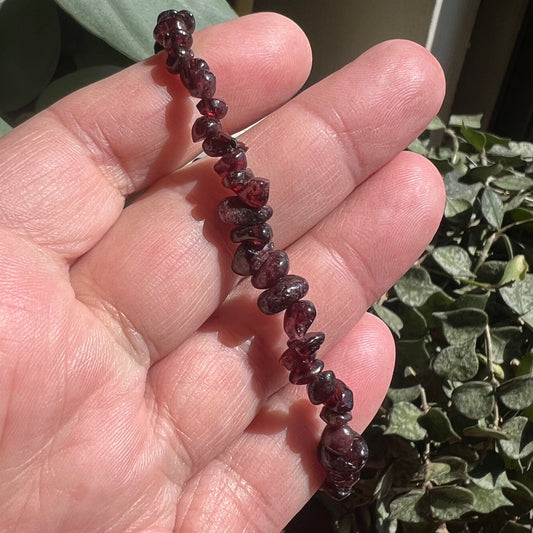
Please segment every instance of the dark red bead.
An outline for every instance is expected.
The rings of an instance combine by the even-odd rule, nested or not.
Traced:
[[[216,88],[216,77],[211,71],[204,69],[198,71],[194,77],[193,82],[188,88],[191,96],[198,98],[211,98],[215,94]]]
[[[283,326],[287,336],[291,339],[303,337],[314,320],[316,316],[316,310],[314,304],[308,300],[299,300],[288,307],[285,312]]]
[[[325,405],[332,411],[338,413],[343,413],[351,411],[353,408],[353,393],[349,387],[341,380],[337,378],[335,392]]]
[[[326,426],[323,431],[321,438],[321,442],[324,447],[333,452],[340,455],[348,453],[351,449],[354,440],[360,436],[352,428],[347,425],[336,427]]]
[[[253,178],[246,183],[237,193],[240,198],[247,204],[256,208],[264,206],[268,202],[269,192],[269,180],[262,178]]]
[[[222,156],[214,166],[214,170],[223,178],[227,177],[231,173],[241,171],[246,169],[247,163],[246,152],[242,149],[236,149],[229,153]]]
[[[286,253],[282,250],[274,250],[256,273],[251,277],[251,282],[254,287],[258,289],[264,289],[269,288],[276,284],[279,279],[287,274],[289,270],[289,259]]]
[[[325,423],[331,426],[340,426],[344,425],[352,420],[352,414],[349,412],[344,412],[340,413],[333,410],[326,406],[324,406],[320,412],[320,416]]]
[[[208,137],[205,139],[202,145],[204,152],[211,157],[218,157],[237,149],[243,149],[244,145],[235,138],[224,132],[221,132],[216,135]]]
[[[221,130],[221,126],[220,122],[216,119],[211,117],[201,116],[194,123],[192,129],[192,140],[196,142],[209,136],[217,135]]]
[[[321,332],[313,332],[311,333],[307,333],[304,337],[296,339],[290,339],[287,343],[288,347],[302,354],[311,354],[316,352],[320,347],[323,343],[325,339],[325,334]]]
[[[194,55],[193,58],[185,64],[180,73],[180,77],[182,82],[186,89],[190,91],[190,90],[195,88],[197,84],[198,73],[201,71],[209,71],[209,66],[206,61],[200,58],[194,58]]]
[[[319,458],[321,463],[328,471],[330,477],[338,476],[338,482],[344,481],[348,482],[359,473],[366,463],[368,459],[368,448],[363,438],[356,432],[352,430],[353,434],[349,437],[351,444],[347,447],[347,436],[342,428],[334,428],[333,431],[339,435],[339,442],[337,443],[330,439],[327,447],[321,438],[319,446]],[[334,451],[335,447],[340,448],[348,448],[340,453]],[[326,427],[325,432],[329,429]]]
[[[244,227],[239,227],[231,231],[231,238],[232,242],[241,243],[247,241],[251,241],[251,244],[255,247],[262,247],[270,241],[272,240],[272,229],[267,223]]]
[[[193,33],[195,29],[196,25],[194,16],[190,11],[186,10],[181,10],[177,12],[177,15],[181,21],[185,24],[186,30],[191,33]]]
[[[184,47],[180,47],[175,50],[170,51],[167,56],[166,63],[167,70],[172,74],[176,74],[181,73],[184,67],[190,60],[194,58],[194,54],[191,50]]]
[[[308,385],[307,391],[310,401],[315,405],[326,403],[333,395],[336,389],[336,378],[333,371],[325,371],[320,373],[314,381]]]
[[[250,246],[246,243],[241,244],[236,250],[233,258],[231,267],[234,273],[243,276],[247,276],[252,275],[255,271],[259,269],[273,249],[275,245],[271,242],[269,242],[260,250]]]
[[[226,116],[228,109],[227,104],[222,100],[214,98],[209,99],[203,99],[199,101],[196,107],[201,114],[206,116],[210,116],[216,118],[220,120]]]
[[[289,305],[305,296],[309,289],[308,282],[302,277],[295,275],[286,275],[279,280],[274,286],[266,290],[259,295],[257,303],[259,308],[263,313],[268,315],[278,313],[286,309]]]
[[[165,48],[156,41],[154,44],[154,54],[156,54],[160,52],[160,51],[164,49]]]
[[[288,349],[283,352],[280,358],[280,362],[287,370],[291,371],[302,365],[305,361],[300,354],[293,350]],[[307,361],[311,361],[313,359],[308,357]]]
[[[164,41],[164,47],[168,50],[176,50],[182,47],[190,49],[193,43],[193,39],[190,33],[183,29],[173,29],[165,36]]]
[[[231,196],[226,198],[219,204],[218,209],[219,216],[222,222],[239,226],[249,226],[265,222],[270,219],[273,213],[271,206],[266,205],[259,209],[255,209],[245,204],[236,196]]]
[[[186,26],[183,21],[178,18],[174,17],[168,17],[160,20],[156,25],[154,29],[153,34],[154,38],[158,44],[164,46],[165,40],[168,36],[172,30],[179,30],[177,29],[187,30]]]
[[[231,189],[237,193],[243,188],[245,184],[255,177],[251,169],[247,168],[247,169],[230,173],[222,179],[223,186]]]
[[[340,487],[336,484],[328,479],[326,480],[321,488],[321,490],[328,494],[329,497],[337,501],[341,501],[345,499],[350,496],[351,492],[351,487]]]
[[[158,23],[165,19],[169,18],[173,18],[175,19],[180,18],[178,14],[178,11],[174,9],[170,9],[172,10],[166,10],[162,12],[158,15],[157,22]]]
[[[322,372],[324,365],[323,361],[319,359],[315,359],[310,361],[306,364],[302,364],[298,366],[291,371],[289,375],[289,380],[292,384],[301,385],[308,385],[314,381],[318,375]]]

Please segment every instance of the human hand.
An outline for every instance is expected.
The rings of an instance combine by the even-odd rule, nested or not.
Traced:
[[[315,457],[322,424],[302,387],[287,384],[287,371],[277,363],[285,342],[279,316],[264,317],[254,305],[258,292],[230,271],[232,251],[228,227],[217,221],[217,203],[227,195],[213,171],[211,158],[184,167],[200,150],[190,140],[190,127],[196,116],[195,104],[176,78],[166,73],[162,54],[64,99],[10,133],[0,143],[0,286],[0,530],[16,532],[127,532],[244,531],[278,532],[321,484],[324,474]],[[379,407],[392,374],[394,345],[386,326],[365,311],[416,260],[438,227],[445,199],[440,176],[426,159],[402,151],[438,111],[445,87],[439,66],[423,48],[405,41],[382,43],[339,72],[283,105],[306,79],[311,57],[305,38],[292,22],[272,14],[257,14],[198,32],[194,52],[208,61],[217,78],[217,94],[230,104],[224,130],[237,131],[272,112],[244,135],[251,169],[271,180],[274,242],[289,252],[292,272],[306,276],[318,313],[314,327],[327,333],[321,357],[355,392],[354,428],[361,432]],[[125,198],[144,190],[144,194],[123,210]]]

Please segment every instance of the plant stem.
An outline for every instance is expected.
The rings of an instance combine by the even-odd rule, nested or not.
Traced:
[[[485,341],[487,356],[487,365],[489,373],[490,381],[495,395],[496,397],[496,391],[500,384],[495,376],[493,362],[493,351],[491,335],[488,323],[485,328],[485,335],[486,343]],[[495,398],[493,415],[493,425],[497,430],[499,426],[499,409],[497,399]]]

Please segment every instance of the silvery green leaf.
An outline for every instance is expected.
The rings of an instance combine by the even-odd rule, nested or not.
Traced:
[[[418,419],[423,412],[410,402],[398,402],[393,405],[389,414],[389,424],[384,433],[391,435],[396,434],[408,440],[415,441],[422,440],[426,435],[426,430],[419,425]]]
[[[453,245],[448,246],[442,246],[435,248],[432,255],[435,260],[441,267],[444,271],[453,276],[466,277],[474,277],[470,269],[472,264],[469,254],[464,249],[459,246]]]
[[[418,307],[424,304],[431,295],[440,290],[437,286],[433,284],[427,271],[421,267],[413,267],[395,284],[394,289],[399,299],[405,304],[414,307]]]
[[[145,59],[153,54],[153,38],[152,34],[159,12],[170,9],[186,9],[193,12],[199,29],[237,17],[235,13],[224,0],[212,0],[208,2],[196,0],[55,0],[60,6],[83,26],[91,32],[128,57],[136,61]]]
[[[452,402],[458,411],[466,417],[472,419],[480,419],[490,415],[493,411],[495,399],[492,386],[488,382],[472,381],[464,384],[456,388],[452,394]]]
[[[496,193],[493,189],[487,187],[482,194],[481,203],[481,210],[487,222],[496,229],[500,229],[503,220],[504,212],[504,205],[500,195]]]
[[[500,294],[507,305],[519,315],[524,315],[533,310],[533,274],[527,274],[522,281],[516,282],[509,286],[501,287],[499,290]]]

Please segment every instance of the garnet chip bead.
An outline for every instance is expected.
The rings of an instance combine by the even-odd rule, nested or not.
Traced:
[[[278,313],[286,309],[289,305],[305,296],[309,288],[307,280],[300,276],[294,275],[286,275],[279,280],[277,284],[261,293],[258,298],[257,303],[260,310],[265,314],[269,315]]]

